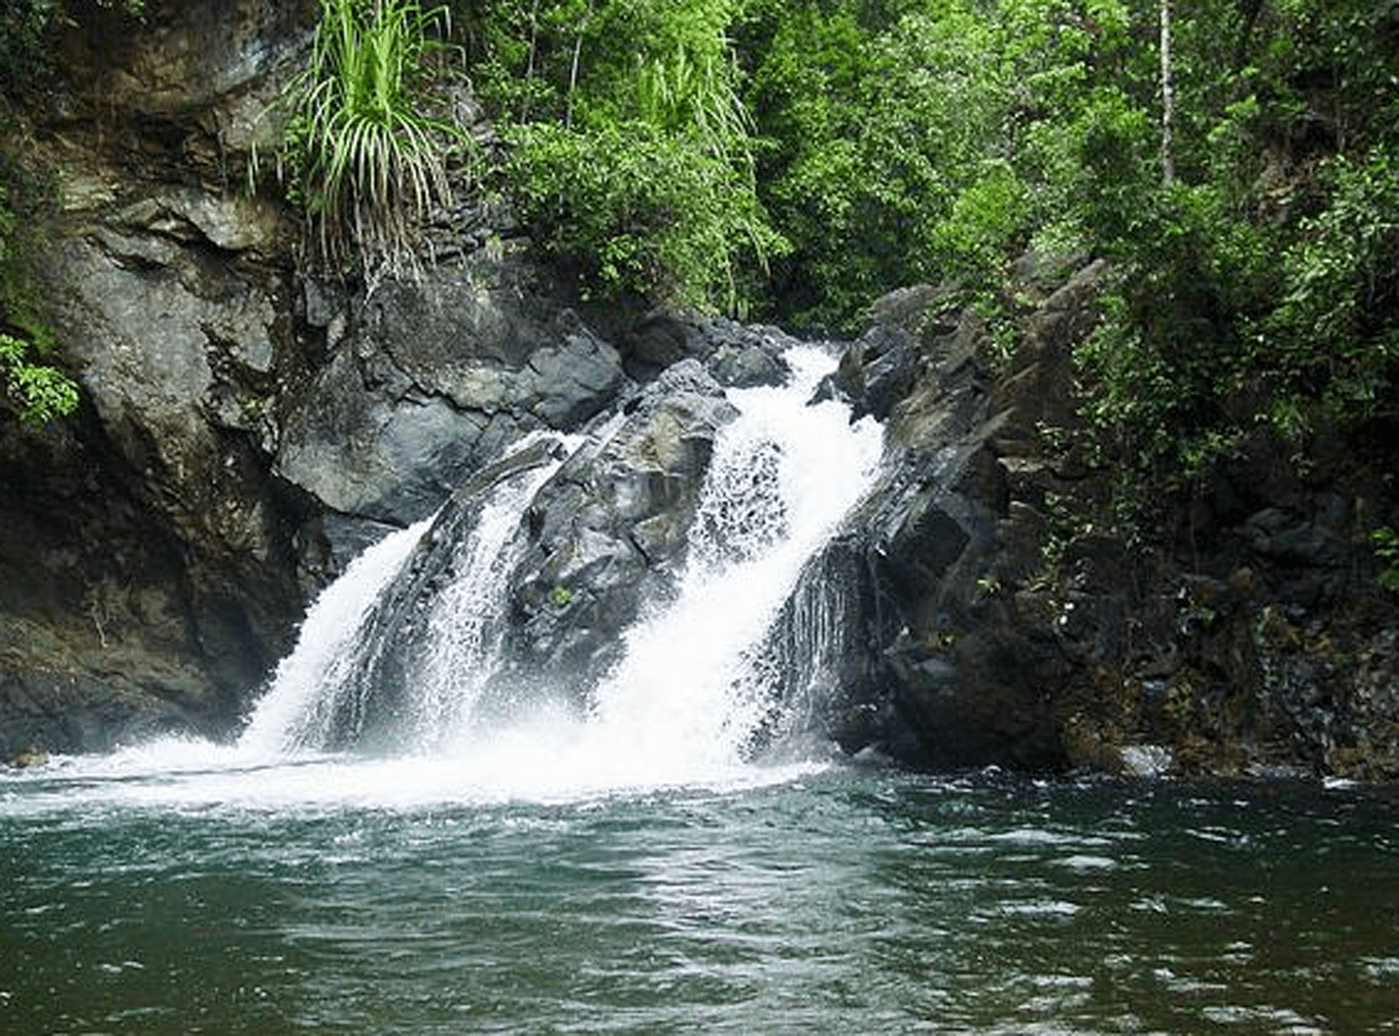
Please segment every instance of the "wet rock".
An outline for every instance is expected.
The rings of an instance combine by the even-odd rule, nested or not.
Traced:
[[[737,415],[717,382],[693,358],[671,365],[633,401],[624,419],[578,450],[540,491],[528,512],[529,546],[511,581],[514,588],[512,626],[505,648],[509,664],[525,676],[564,672],[583,695],[620,655],[622,631],[637,617],[644,602],[666,598],[682,557],[718,429]]]
[[[47,765],[49,761],[48,753],[34,746],[28,746],[15,753],[9,760],[9,765],[18,769],[28,769]]]
[[[620,339],[627,372],[638,381],[650,381],[672,364],[686,358],[699,360],[721,386],[738,388],[782,384],[789,373],[784,355],[796,341],[777,328],[744,325],[723,317],[703,317],[692,312],[661,311],[647,315],[631,326]]]
[[[995,763],[1027,769],[1053,769],[1065,765],[1048,689],[1061,677],[1062,655],[1049,632],[1024,628],[1002,594],[1011,575],[1031,565],[1043,523],[1029,503],[1012,510],[1008,475],[996,448],[1014,415],[993,408],[982,352],[987,329],[973,313],[959,309],[943,289],[919,288],[896,293],[875,307],[876,323],[845,354],[834,382],[836,392],[849,400],[855,413],[887,416],[885,459],[876,486],[851,515],[834,541],[804,572],[798,597],[820,594],[827,604],[787,609],[779,639],[810,640],[799,625],[821,611],[843,615],[841,636],[825,650],[840,679],[815,679],[787,689],[807,702],[801,709],[852,754],[871,749],[909,764],[942,768]],[[1029,524],[1029,534],[1018,533],[1017,522]]]
[[[478,262],[430,271],[420,283],[384,283],[362,306],[362,318],[303,393],[305,404],[292,409],[279,443],[275,471],[334,511],[380,523],[406,525],[431,513],[469,475],[532,430],[575,430],[614,402],[627,383],[617,351],[540,294],[536,271],[524,261]],[[330,321],[333,309],[318,294],[313,307],[318,319]]]

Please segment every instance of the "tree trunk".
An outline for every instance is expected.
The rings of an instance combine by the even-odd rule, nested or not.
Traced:
[[[1174,128],[1174,96],[1172,42],[1172,0],[1161,0],[1160,17],[1160,49],[1162,96],[1163,103],[1162,116],[1162,151],[1161,155],[1163,182],[1166,186],[1172,185],[1175,179],[1173,134]]]

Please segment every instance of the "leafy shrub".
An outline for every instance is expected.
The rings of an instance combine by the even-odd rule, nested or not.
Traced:
[[[582,293],[737,310],[751,293],[746,283],[782,245],[757,200],[753,130],[736,89],[738,72],[725,30],[734,6],[726,0],[560,0],[540,3],[467,4],[463,15],[473,39],[473,82],[497,113],[510,149],[506,178],[519,210],[541,246],[577,276]]]
[[[1386,526],[1373,530],[1371,534],[1371,543],[1374,554],[1382,567],[1375,580],[1379,586],[1391,592],[1399,593],[1399,534],[1391,527]]]
[[[1279,413],[1297,413],[1299,400],[1319,403],[1331,418],[1350,419],[1368,417],[1377,403],[1388,397],[1399,354],[1399,157],[1379,150],[1361,161],[1339,156],[1328,165],[1324,178],[1331,189],[1330,205],[1321,212],[1301,221],[1297,238],[1282,256],[1283,293],[1280,303],[1261,325],[1263,340],[1273,344],[1268,354],[1255,360],[1275,384]]]
[[[636,120],[584,130],[543,123],[515,127],[508,136],[514,148],[509,167],[525,217],[538,230],[551,253],[575,267],[585,293],[629,294],[657,301],[737,309],[740,301],[738,254],[760,257],[778,242],[764,223],[743,170],[723,154],[703,148],[687,135],[667,134],[647,121]]]
[[[76,410],[79,400],[77,388],[71,378],[54,366],[33,360],[37,349],[28,342],[0,332],[0,369],[9,403],[15,408],[21,420],[31,424],[44,424],[56,418],[69,415]]]

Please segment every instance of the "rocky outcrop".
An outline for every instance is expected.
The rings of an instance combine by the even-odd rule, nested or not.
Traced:
[[[414,556],[376,604],[359,640],[358,656],[317,734],[317,747],[372,747],[433,736],[413,729],[423,686],[433,679],[430,660],[443,654],[438,616],[448,611],[461,622],[453,604],[465,588],[472,596],[499,594],[486,602],[471,637],[489,650],[484,658],[473,655],[472,674],[457,674],[454,684],[479,683],[466,707],[478,718],[549,700],[580,710],[587,706],[592,690],[621,658],[625,633],[646,607],[671,597],[683,564],[716,434],[737,415],[719,382],[692,356],[672,364],[582,437],[534,439],[471,477],[437,515]],[[467,567],[481,562],[474,553],[473,536],[498,488],[551,461],[558,468],[518,506],[519,521],[502,543],[500,585]],[[712,350],[711,361],[722,370],[728,363],[723,350]]]
[[[290,289],[287,225],[274,205],[233,192],[242,168],[231,164],[266,129],[256,118],[277,88],[278,70],[304,39],[304,10],[243,0],[229,4],[150,4],[148,22],[136,27],[116,11],[93,11],[60,40],[59,74],[34,82],[24,151],[37,166],[56,173],[63,206],[49,231],[48,270],[52,277],[53,322],[83,388],[83,410],[75,420],[43,430],[0,430],[0,749],[32,744],[56,751],[103,748],[130,736],[168,728],[221,734],[236,724],[246,690],[285,647],[306,587],[297,577],[298,534],[308,510],[296,489],[267,478],[261,408],[286,370],[295,338],[286,303]]]
[[[502,255],[482,253],[427,272],[421,281],[409,284],[387,282],[363,299],[347,297],[311,280],[305,283],[305,313],[317,365],[298,392],[281,394],[286,416],[271,447],[277,476],[309,493],[328,514],[327,530],[337,566],[376,536],[375,525],[403,526],[431,514],[471,473],[532,430],[575,430],[615,402],[627,382],[617,350],[585,327],[571,310],[552,300],[547,282],[522,253],[514,249]]]
[[[505,663],[527,682],[565,671],[580,697],[620,658],[623,634],[647,602],[669,597],[719,428],[738,415],[718,384],[695,359],[672,364],[642,392],[619,427],[604,438],[577,451],[537,495],[528,512],[529,544],[511,579],[513,612],[504,648]]]
[[[462,204],[431,229],[438,258],[419,284],[363,283],[305,275],[296,262],[298,227],[276,201],[244,193],[244,169],[254,147],[271,141],[270,105],[307,44],[314,4],[151,2],[140,26],[101,10],[71,27],[62,44],[61,74],[36,85],[24,149],[36,165],[58,171],[63,202],[47,251],[54,324],[84,394],[79,418],[44,430],[0,427],[0,753],[32,744],[54,751],[100,750],[139,731],[182,728],[216,736],[233,730],[273,662],[285,652],[307,599],[370,540],[433,512],[473,472],[530,429],[576,429],[616,399],[627,383],[619,352],[585,327],[561,302],[505,216],[482,200]]]
[[[877,484],[807,571],[774,632],[771,647],[782,657],[788,685],[783,693],[802,704],[792,715],[853,753],[870,752],[924,767],[944,768],[995,763],[1029,769],[1058,769],[1065,763],[1047,690],[1062,682],[1066,665],[1050,633],[1021,624],[999,589],[1038,570],[1041,524],[1017,492],[1004,447],[1038,417],[997,394],[987,363],[988,328],[952,291],[919,286],[886,297],[874,308],[874,324],[845,354],[831,390],[851,401],[853,412],[886,418],[886,458]],[[1095,268],[1087,269],[1045,312],[1079,308],[1091,322]]]
[[[785,695],[800,706],[789,718],[833,737],[847,749],[937,768],[989,765],[1055,771],[1076,767],[1134,773],[1327,773],[1388,780],[1395,776],[1396,599],[1377,585],[1378,564],[1368,545],[1370,529],[1394,522],[1393,486],[1340,460],[1365,454],[1352,443],[1301,468],[1276,439],[1262,432],[1187,496],[1124,519],[1122,489],[1111,455],[1094,456],[1075,416],[1072,350],[1094,327],[1103,266],[1095,262],[1044,295],[1020,318],[1017,349],[1004,370],[992,371],[990,330],[948,289],[916,288],[894,293],[875,306],[873,327],[847,352],[834,386],[858,411],[888,416],[886,463],[879,485],[809,570],[772,638],[789,672]]]

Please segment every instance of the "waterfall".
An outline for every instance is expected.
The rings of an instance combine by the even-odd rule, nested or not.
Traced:
[[[527,535],[530,502],[560,463],[520,467],[494,482],[458,526],[425,523],[392,536],[362,556],[313,606],[296,650],[281,665],[242,742],[271,749],[335,747],[333,724],[363,725],[365,707],[356,703],[367,682],[391,679],[397,755],[429,755],[461,767],[462,779],[487,784],[538,780],[543,787],[609,787],[695,781],[744,767],[743,748],[769,714],[781,687],[761,649],[803,569],[872,482],[881,449],[881,429],[869,419],[851,424],[847,408],[835,402],[810,403],[818,383],[834,366],[831,355],[807,345],[787,353],[792,376],[782,388],[733,389],[727,394],[740,413],[717,437],[674,593],[652,603],[626,633],[623,657],[592,691],[583,713],[559,707],[560,694],[487,720],[477,706],[498,667],[501,632],[511,606],[509,576]],[[415,575],[414,545],[444,536],[455,537],[450,563]],[[393,592],[414,594],[430,589],[432,596],[398,612],[412,617],[385,623],[374,614],[377,597]],[[377,654],[391,641],[395,660],[388,668]],[[569,673],[549,675],[566,686]]]
[[[461,575],[435,600],[428,623],[428,651],[421,669],[419,693],[412,708],[410,742],[427,748],[449,740],[471,721],[473,710],[499,663],[499,643],[503,629],[501,618],[507,603],[508,579],[516,554],[520,517],[538,489],[557,469],[558,463],[528,472],[526,476],[502,483],[484,506],[472,532],[459,552]]]
[[[370,683],[385,678],[381,652],[388,634],[374,629],[385,614],[374,610],[409,569],[419,544],[440,536],[456,541],[446,571],[432,570],[405,584],[410,594],[445,577],[451,581],[434,600],[424,629],[427,649],[414,666],[401,724],[404,750],[430,748],[468,718],[477,694],[493,671],[510,563],[522,512],[538,488],[558,467],[562,456],[554,447],[571,441],[532,435],[498,463],[487,467],[459,497],[430,518],[390,535],[360,555],[311,607],[293,652],[279,664],[267,694],[260,702],[239,745],[270,752],[326,747],[342,737],[343,728],[363,724]],[[469,534],[459,536],[457,526],[470,518]]]
[[[332,705],[334,693],[345,686],[357,659],[356,650],[359,634],[376,599],[394,577],[432,521],[430,517],[406,529],[394,531],[360,554],[316,599],[303,622],[295,650],[278,664],[269,690],[259,702],[240,740],[240,747],[252,753],[276,756],[313,740]]]
[[[732,765],[772,709],[779,686],[760,647],[796,585],[804,567],[870,485],[880,456],[881,431],[872,420],[851,426],[847,409],[834,402],[807,404],[817,384],[833,362],[820,349],[807,347],[787,353],[794,374],[788,386],[730,391],[742,415],[720,434],[692,534],[690,557],[677,600],[629,632],[625,660],[597,692],[590,733],[600,757],[613,753],[627,757],[633,767],[701,774],[709,768]]]

